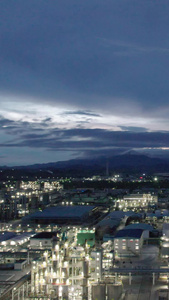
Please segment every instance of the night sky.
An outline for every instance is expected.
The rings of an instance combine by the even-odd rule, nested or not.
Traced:
[[[169,1],[158,0],[13,0],[0,0],[0,165],[26,165],[34,163],[43,163],[82,157],[123,154],[134,150],[154,156],[169,157]]]

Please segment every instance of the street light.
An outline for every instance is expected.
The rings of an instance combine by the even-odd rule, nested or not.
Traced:
[[[12,291],[12,300],[14,300],[14,296],[16,296],[14,294],[16,290],[16,286]]]

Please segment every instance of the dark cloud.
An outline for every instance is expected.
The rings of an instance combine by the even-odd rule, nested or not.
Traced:
[[[37,134],[31,133],[33,134],[23,134],[22,133],[21,138],[30,141],[28,140],[41,139],[48,138],[49,134],[50,133],[43,134],[45,133],[41,134]]]
[[[52,121],[52,118],[47,118],[43,120],[44,123],[48,123]]]
[[[32,133],[25,133],[23,125],[22,130],[18,131],[16,137],[11,141],[5,142],[0,144],[1,147],[18,147],[41,148],[51,150],[59,151],[63,149],[69,151],[93,151],[98,152],[107,149],[106,151],[118,149],[121,149],[121,151],[126,151],[130,149],[135,149],[159,147],[169,147],[169,132],[143,132],[121,131],[112,131],[101,129],[84,129],[80,128],[72,129],[49,129],[45,132],[33,132],[33,126],[32,129]]]
[[[84,116],[82,115],[86,116],[101,117],[101,115],[99,114],[94,113],[90,111],[86,111],[79,110],[75,111],[68,111],[63,113],[66,115],[81,115]]]
[[[13,126],[11,125],[15,124],[15,122],[11,120],[4,118],[1,116],[0,117],[0,127],[4,127],[4,128],[9,126]]]
[[[63,103],[81,107],[98,108],[116,112],[117,106],[126,103],[131,106],[135,100],[144,112],[150,111],[159,107],[159,98],[162,106],[168,105],[169,88],[168,83],[169,71],[167,67],[169,59],[169,43],[168,39],[169,13],[169,3],[163,0],[158,3],[151,1],[120,1],[88,0],[81,3],[75,0],[67,1],[45,1],[35,0],[23,1],[19,0],[13,1],[6,0],[1,5],[0,17],[1,21],[1,43],[0,56],[1,60],[0,89],[5,93],[35,97],[40,102],[49,102],[57,105]]]
[[[126,147],[121,148],[115,147],[110,147],[110,149],[103,148],[105,149],[86,150],[82,153],[83,157],[88,158],[106,157],[108,158],[113,156],[126,154],[127,153],[131,151],[132,149],[128,147],[124,148]]]

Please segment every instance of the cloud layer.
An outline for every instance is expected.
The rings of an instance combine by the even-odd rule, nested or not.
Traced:
[[[0,3],[0,17],[1,21],[0,34],[1,45],[0,50],[0,135],[1,153],[0,164],[20,164],[34,162],[43,162],[68,159],[74,156],[104,153],[118,152],[122,153],[130,149],[163,148],[169,147],[168,142],[169,87],[168,83],[169,73],[169,40],[168,36],[169,18],[169,3],[165,0],[159,2],[151,0],[118,0],[87,0],[82,2],[75,0],[65,0],[59,1],[47,0],[5,0]]]

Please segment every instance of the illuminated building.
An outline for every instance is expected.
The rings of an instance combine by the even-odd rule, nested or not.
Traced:
[[[142,247],[143,243],[143,232],[145,232],[141,229],[128,229],[124,230],[121,230],[116,233],[114,240],[114,246],[115,254],[120,257],[122,256],[126,257],[131,256],[138,256]]]

